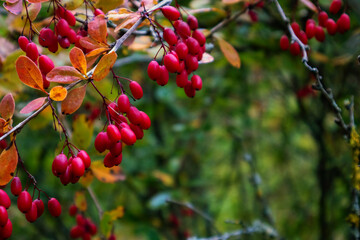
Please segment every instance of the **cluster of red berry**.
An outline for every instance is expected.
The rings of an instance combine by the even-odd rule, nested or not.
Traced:
[[[331,18],[330,19],[325,11],[321,11],[318,15],[318,26],[316,26],[316,22],[312,19],[307,19],[305,31],[301,30],[301,29],[298,23],[294,22],[291,25],[293,31],[303,44],[307,44],[309,39],[315,37],[316,40],[320,42],[324,42],[326,37],[324,29],[325,27],[329,35],[334,35],[337,33],[344,33],[350,29],[350,20],[349,16],[345,13],[342,14],[336,22]],[[280,39],[280,46],[282,50],[289,50],[291,54],[295,56],[300,55],[301,51],[299,43],[296,41],[290,44],[289,39],[285,34]],[[331,14],[337,14],[340,10],[342,6],[341,0],[333,0],[330,6],[329,10]]]
[[[107,127],[106,132],[100,132],[95,139],[95,147],[97,151],[101,153],[108,149],[109,151],[104,159],[104,166],[109,168],[120,164],[122,160],[122,143],[129,145],[133,145],[137,140],[142,139],[144,135],[143,130],[149,129],[151,125],[151,121],[148,115],[144,112],[139,110],[131,104],[127,95],[122,93],[118,98],[117,103],[113,102],[107,106],[108,116],[110,123]],[[131,81],[130,85],[130,91],[135,99],[139,99],[144,95],[141,87],[136,81]]]
[[[77,214],[78,210],[76,206],[72,205],[69,209],[69,215],[74,217],[75,215],[76,217],[76,221],[77,225],[71,228],[70,233],[70,237],[75,239],[77,238],[81,238],[84,240],[90,240],[92,236],[96,235],[97,231],[97,226],[92,222],[90,218],[86,218],[81,214]]]
[[[11,193],[17,197],[17,204],[19,211],[25,214],[26,219],[30,222],[34,222],[43,214],[44,210],[44,204],[39,195],[39,197],[33,201],[32,197],[28,191],[22,189],[22,185],[19,177],[14,177],[11,183]],[[6,239],[11,237],[12,233],[12,224],[8,216],[7,209],[11,206],[11,201],[8,195],[4,190],[0,189],[0,239]],[[56,217],[60,216],[61,212],[61,206],[57,199],[51,197],[48,202],[48,207],[49,211],[52,216]]]
[[[247,12],[252,22],[258,22],[258,17],[257,12],[254,11],[254,9],[259,8],[263,8],[264,6],[264,1],[260,1],[254,4],[251,4],[248,2],[245,3],[245,7],[248,8],[248,12]]]
[[[73,156],[68,159],[66,155],[62,153],[56,156],[53,161],[52,166],[52,171],[55,176],[60,178],[61,184],[66,185],[70,183],[70,182],[74,184],[79,181],[80,177],[84,175],[85,171],[85,170],[89,168],[91,164],[91,160],[89,156],[86,151],[82,150],[77,153],[76,157],[74,156]]]
[[[163,57],[163,65],[159,65],[157,61],[154,60],[149,63],[147,70],[149,78],[155,81],[160,85],[163,86],[167,84],[169,79],[169,73],[177,73],[176,82],[177,86],[184,89],[187,96],[194,97],[197,90],[201,90],[202,86],[202,80],[200,76],[194,74],[189,80],[189,75],[198,69],[199,61],[201,60],[205,51],[205,47],[206,39],[203,33],[197,29],[198,27],[198,19],[190,14],[187,18],[187,22],[179,19],[181,16],[180,12],[174,7],[170,6],[166,6],[160,9],[165,17],[172,22],[174,29],[168,28],[163,28],[163,38],[169,45],[167,52],[164,46],[165,53]]]

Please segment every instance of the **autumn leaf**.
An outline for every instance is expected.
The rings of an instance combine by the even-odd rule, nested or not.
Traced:
[[[55,101],[62,101],[66,98],[67,94],[67,89],[61,86],[57,86],[53,87],[50,91],[50,98]]]
[[[109,50],[109,48],[100,47],[100,48],[95,49],[90,52],[86,55],[87,65],[88,69],[89,68],[96,62],[98,58]]]
[[[86,93],[86,85],[76,88],[70,91],[67,96],[64,100],[61,105],[61,110],[62,114],[66,114],[66,115],[74,113],[77,109],[79,109],[82,103]]]
[[[21,56],[17,59],[16,64],[16,70],[18,75],[20,79],[24,84],[28,86],[42,91],[46,93],[46,92],[43,88],[43,81],[41,73],[39,69],[35,63],[29,58],[25,56]]]
[[[3,98],[0,103],[0,116],[5,119],[11,119],[14,113],[15,109],[15,102],[13,97],[11,93],[7,93]]]
[[[28,9],[28,13],[31,21],[34,21],[38,15],[41,9],[41,3],[31,3],[33,4],[29,4]]]
[[[88,34],[95,40],[101,43],[107,43],[107,21],[104,16],[105,15],[99,15],[95,17],[93,21],[89,22],[88,27]]]
[[[315,12],[316,13],[318,13],[318,8],[309,0],[300,0],[303,4],[311,10]]]
[[[114,183],[120,181],[124,181],[126,178],[120,166],[115,166],[111,168],[106,168],[103,163],[102,161],[94,161],[93,163],[92,161],[91,167],[90,167],[94,175],[99,181],[107,183]]]
[[[94,176],[91,170],[90,171],[86,171],[84,175],[80,178],[79,182],[82,186],[87,187],[91,184],[94,178]]]
[[[95,3],[96,8],[99,8],[103,10],[104,12],[105,13],[112,9],[114,9],[120,6],[124,3],[124,0],[96,0],[96,5]]]
[[[103,216],[100,223],[100,227],[103,234],[107,237],[110,235],[111,230],[113,227],[113,222],[119,218],[123,217],[124,213],[124,209],[123,206],[118,206],[117,208],[111,211],[108,211],[104,212]]]
[[[41,98],[37,98],[28,103],[25,107],[20,110],[20,113],[23,114],[27,114],[40,108],[44,103],[47,98],[48,97],[39,97]]]
[[[83,212],[87,210],[87,206],[86,197],[84,193],[85,192],[83,192],[77,191],[79,192],[75,192],[74,202],[76,206],[79,210]]]
[[[14,175],[14,172],[16,168],[18,161],[18,156],[15,144],[12,141],[9,148],[4,150],[0,155],[0,167],[1,165],[0,172],[0,186],[6,185],[6,184],[10,182]]]
[[[107,76],[115,62],[117,58],[117,55],[114,51],[103,56],[100,60],[95,69],[94,73],[92,77],[95,81],[99,81],[103,79]]]
[[[53,82],[61,83],[64,84],[68,84],[81,79],[85,79],[85,77],[78,71],[73,67],[69,66],[62,66],[60,67],[56,67],[49,72],[46,77],[48,81]]]
[[[86,75],[86,73],[87,65],[85,56],[82,50],[76,47],[74,47],[70,52],[69,57],[72,64],[74,68],[75,68],[81,73],[84,75]]]
[[[17,0],[12,3],[11,1],[7,1],[3,3],[4,8],[9,12],[15,15],[19,15],[22,11],[23,7],[22,2],[24,1],[20,0]]]
[[[228,61],[231,65],[237,68],[240,68],[241,64],[241,61],[239,56],[236,50],[231,44],[220,38],[217,38],[222,52]]]

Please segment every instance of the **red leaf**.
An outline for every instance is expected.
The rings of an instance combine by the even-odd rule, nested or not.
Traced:
[[[39,69],[35,63],[29,58],[25,56],[21,56],[17,59],[16,64],[16,70],[19,77],[22,82],[27,85],[33,88],[46,92],[43,88],[43,81],[41,73]]]
[[[27,114],[40,108],[44,103],[47,98],[45,97],[42,97],[35,99],[28,103],[25,107],[21,109],[20,113],[23,114]]]
[[[9,12],[13,14],[18,15],[22,12],[23,7],[22,4],[22,0],[19,0],[13,3],[9,2],[4,2],[3,5],[5,9]]]
[[[107,43],[107,22],[103,15],[99,15],[95,17],[95,19],[88,24],[88,32],[91,37],[97,41],[101,43]]]
[[[75,89],[74,89],[68,93],[67,97],[64,99],[61,105],[61,110],[62,114],[66,114],[66,115],[74,113],[77,109],[79,109],[82,103],[86,93],[86,85],[83,86]]]
[[[80,42],[81,46],[87,49],[92,50],[99,48],[106,47],[108,46],[104,44],[102,44],[91,38],[87,37],[82,37],[81,39],[80,37]]]
[[[80,79],[85,79],[85,77],[78,71],[73,67],[67,66],[63,66],[59,67],[56,67],[49,72],[46,77],[49,82],[55,82],[64,84],[68,84]]]
[[[8,93],[8,94],[4,96],[0,103],[0,116],[6,120],[9,119],[11,119],[14,113],[15,108],[15,104],[14,99],[11,93]]]

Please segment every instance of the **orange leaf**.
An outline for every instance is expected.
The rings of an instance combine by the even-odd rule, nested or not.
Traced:
[[[17,59],[16,63],[16,67],[17,73],[21,81],[25,84],[33,88],[38,89],[44,92],[46,92],[43,88],[43,81],[41,73],[39,69],[35,63],[29,58],[25,56],[21,56]]]
[[[230,64],[237,68],[240,68],[241,64],[241,61],[239,56],[236,50],[231,44],[220,38],[218,38],[218,43],[219,41],[220,48],[226,58]]]
[[[309,0],[300,0],[303,4],[311,10],[315,12],[316,13],[318,13],[318,8]]]
[[[0,156],[0,167],[1,165],[0,172],[0,186],[6,185],[6,184],[10,182],[14,175],[14,172],[16,168],[18,161],[18,156],[14,142],[12,142],[9,148],[3,151]]]
[[[28,103],[25,107],[21,109],[20,113],[23,114],[27,114],[40,108],[44,103],[47,98],[48,97],[39,97],[41,98],[37,98]]]
[[[74,47],[70,52],[69,56],[70,58],[71,64],[72,62],[73,67],[80,71],[82,74],[86,75],[86,71],[87,67],[85,56],[83,52],[83,51],[76,47]]]
[[[49,72],[46,77],[48,81],[53,82],[61,83],[64,84],[68,84],[80,79],[85,79],[85,77],[78,71],[73,67],[67,66],[62,66],[60,67],[56,67]]]
[[[5,119],[11,119],[14,113],[15,109],[15,104],[14,99],[11,93],[8,93],[8,94],[4,96],[0,103],[0,116]]]
[[[120,8],[118,9],[109,11],[107,14],[108,19],[112,21],[118,21],[122,19],[126,19],[133,14],[134,14],[134,12],[126,8]]]
[[[117,58],[117,55],[114,51],[103,56],[100,60],[95,69],[94,73],[92,77],[95,81],[99,81],[106,77],[110,71]]]
[[[67,96],[64,100],[61,105],[61,110],[62,114],[70,114],[74,113],[77,109],[79,109],[82,103],[86,93],[86,85],[83,86],[75,89],[74,89],[69,92]]]
[[[82,39],[81,37],[79,41],[81,45],[81,46],[87,49],[91,50],[103,47],[107,47],[107,45],[105,44],[100,43],[93,39],[88,37],[82,37]]]
[[[67,89],[62,86],[57,86],[53,87],[50,91],[50,98],[55,101],[61,101],[65,99],[67,95]]]
[[[104,16],[105,15],[99,15],[95,17],[93,21],[91,21],[88,25],[88,32],[91,37],[97,41],[101,43],[107,43],[107,22]]]
[[[110,49],[108,48],[99,48],[92,50],[92,51],[86,54],[86,58],[95,57],[96,57],[101,54],[107,51],[108,50]]]
[[[139,13],[134,13],[136,14],[132,14],[134,15],[128,18],[128,19],[124,21],[120,24],[114,29],[114,32],[118,32],[119,31],[123,28],[129,28],[133,26],[138,20],[141,17]]]
[[[38,15],[41,9],[41,3],[33,3],[28,6],[28,13],[31,21],[34,21]]]
[[[120,166],[115,166],[111,168],[106,168],[103,163],[102,161],[94,161],[93,163],[92,161],[91,167],[90,167],[94,175],[99,181],[107,183],[114,183],[120,181],[124,181],[126,178]]]

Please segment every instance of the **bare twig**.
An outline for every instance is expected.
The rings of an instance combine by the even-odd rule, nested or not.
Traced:
[[[90,196],[94,202],[97,209],[99,215],[99,219],[101,220],[103,216],[104,211],[103,210],[94,192],[90,186],[87,187],[87,191],[88,191]]]
[[[211,37],[213,34],[223,28],[243,14],[247,11],[247,8],[244,8],[244,9],[230,17],[225,19],[212,28],[211,28],[210,32],[207,37]]]

